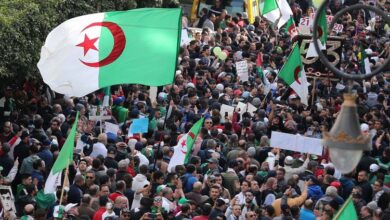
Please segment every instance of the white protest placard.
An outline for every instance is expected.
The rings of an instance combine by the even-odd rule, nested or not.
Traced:
[[[344,26],[341,24],[335,23],[332,30],[333,31],[337,33],[341,33],[343,30]]]
[[[190,43],[191,39],[188,37],[188,33],[187,29],[182,29],[181,36],[181,46],[186,45],[188,45]]]
[[[246,80],[247,82],[249,78],[248,73],[248,66],[247,61],[243,60],[245,61],[242,61],[236,62],[236,68],[237,74],[240,78],[240,81],[245,82]]]
[[[105,122],[105,133],[112,133],[116,135],[117,135],[118,131],[120,130],[119,125],[108,122]]]
[[[89,120],[94,121],[98,121],[102,120],[102,121],[106,120],[110,120],[111,118],[111,116],[89,116]]]
[[[257,111],[257,108],[250,103],[247,103],[239,102],[236,107],[236,111],[239,112],[239,113],[242,119],[242,114],[246,113],[244,112],[249,112],[251,116],[254,116],[254,112]]]
[[[14,197],[12,191],[11,186],[0,185],[0,201],[2,205],[2,212],[5,213],[9,214],[11,216],[16,216],[15,198]]]
[[[228,105],[222,104],[221,108],[220,113],[222,119],[225,119],[225,115],[227,112],[227,116],[230,118],[234,117],[233,116],[234,111],[234,107]]]
[[[304,153],[308,153],[321,156],[323,152],[323,147],[322,140],[320,139],[307,137],[299,135],[295,135],[281,132],[272,131],[270,144],[271,142],[271,147],[279,148],[281,149],[294,151]]]
[[[247,112],[248,112],[252,115],[250,116],[254,116],[254,112],[258,111],[257,110],[257,108],[253,105],[250,103],[249,102],[247,108]]]
[[[236,107],[236,110],[240,115],[242,119],[242,114],[246,112],[247,108],[247,104],[243,103],[244,102],[239,102]]]
[[[297,28],[299,33],[305,35],[309,35],[310,33],[310,18],[308,17],[303,17],[302,19],[301,17],[299,24]]]

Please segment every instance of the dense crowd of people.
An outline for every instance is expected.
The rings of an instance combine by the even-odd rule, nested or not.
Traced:
[[[358,111],[362,132],[372,134],[372,150],[364,152],[360,162],[352,173],[342,174],[334,167],[325,150],[322,156],[312,155],[270,147],[271,131],[277,131],[322,139],[322,132],[330,130],[341,108],[345,82],[324,77],[317,80],[309,79],[309,106],[303,105],[301,99],[277,75],[291,51],[292,41],[284,28],[279,29],[259,15],[251,25],[246,13],[228,14],[219,0],[211,9],[201,9],[200,18],[194,22],[183,16],[183,28],[196,27],[201,31],[193,29],[191,41],[180,49],[176,75],[173,84],[158,88],[157,97],[150,97],[149,88],[141,85],[112,85],[110,106],[104,108],[110,118],[106,121],[120,126],[118,134],[104,133],[104,120],[89,120],[93,107],[101,106],[104,95],[101,90],[81,98],[76,98],[54,93],[41,82],[30,79],[19,85],[11,84],[3,89],[0,104],[1,133],[0,143],[1,186],[11,186],[13,194],[0,188],[3,219],[91,219],[95,220],[124,219],[230,220],[332,219],[350,196],[360,219],[390,219],[390,110],[388,105],[390,90],[389,75],[382,73],[365,82],[352,82],[353,89],[357,94]],[[344,29],[341,33],[328,32],[344,38],[340,64],[341,70],[358,75],[361,68],[359,55],[361,44],[365,46],[372,70],[381,65],[390,54],[390,27],[368,10],[343,14],[342,22]],[[77,111],[80,115],[75,143],[82,146],[82,150],[75,150],[67,175],[70,186],[59,186],[55,195],[43,193],[45,181],[75,121]],[[203,116],[205,121],[193,146],[188,163],[167,169],[179,139]],[[307,0],[298,0],[290,2],[297,27],[302,17],[310,17],[316,10]],[[237,108],[232,114],[221,115],[221,105],[237,106],[238,102],[251,103],[258,110],[241,114]],[[142,117],[149,118],[148,132],[143,134],[129,134],[129,127],[133,120]],[[359,2],[351,0],[331,0],[326,13],[333,16],[338,10]],[[243,60],[248,61],[249,79],[243,83],[237,75],[235,63]],[[266,90],[256,70],[256,58],[262,53],[262,67],[270,84],[270,92]],[[212,49],[218,46],[229,54],[225,60],[217,59]],[[383,11],[390,14],[390,0],[374,1]],[[327,73],[324,67],[315,71]],[[363,4],[372,3],[365,0]]]

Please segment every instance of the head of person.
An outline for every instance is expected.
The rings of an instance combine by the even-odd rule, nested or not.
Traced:
[[[357,177],[358,182],[362,182],[367,181],[368,178],[367,173],[367,172],[363,170],[359,172],[358,175],[358,179]]]
[[[219,186],[218,185],[214,185],[210,188],[210,192],[209,194],[211,195],[209,195],[212,200],[215,200],[220,197],[221,193],[221,190]]]
[[[95,172],[91,170],[89,171],[87,171],[85,178],[85,182],[87,186],[90,186],[94,184],[95,180]]]
[[[102,185],[100,188],[100,196],[108,196],[110,194],[110,190],[108,185]]]
[[[252,192],[251,191],[247,191],[245,194],[245,202],[248,204],[252,203],[252,202],[254,198],[254,196]]]
[[[373,186],[373,190],[374,192],[378,192],[382,190],[383,188],[383,181],[381,179],[377,179],[374,183]]]

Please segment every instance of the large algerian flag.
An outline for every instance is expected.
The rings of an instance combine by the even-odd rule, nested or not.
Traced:
[[[145,9],[92,14],[78,17],[66,21],[50,32],[41,51],[41,56],[38,66],[44,81],[56,92],[75,96],[83,96],[97,90],[111,85],[128,83],[158,86],[172,83],[176,68],[177,56],[180,43],[181,25],[181,9],[165,9],[157,8]]]
[[[358,216],[356,211],[352,200],[351,197],[344,203],[344,204],[333,219],[334,220],[358,220]]]
[[[168,172],[171,172],[173,167],[174,168],[178,165],[180,165],[187,164],[190,158],[190,156],[192,152],[192,148],[202,126],[204,119],[204,117],[203,117],[199,120],[193,125],[188,133],[183,135],[179,140],[177,145],[174,148],[174,153],[171,159],[170,160],[168,167]]]
[[[260,79],[261,80],[264,87],[264,93],[267,95],[270,90],[271,90],[270,83],[268,79],[265,75],[263,71],[262,65],[262,54],[259,53],[257,57],[256,67],[257,69],[258,75]]]
[[[286,63],[284,65],[280,71],[279,76],[281,78],[294,90],[296,94],[300,96],[301,100],[301,102],[307,105],[308,93],[308,85],[306,76],[303,65],[301,60],[301,56],[299,50],[299,46],[296,42],[295,44],[292,51],[289,56]]]
[[[290,6],[286,0],[264,0],[260,3],[261,13],[263,17],[264,17],[271,22],[277,24],[278,28],[282,27],[289,19],[293,14]]]
[[[55,193],[56,191],[57,186],[61,185],[61,177],[63,169],[65,169],[73,159],[74,146],[77,124],[78,124],[79,112],[77,112],[76,118],[71,130],[58,156],[54,164],[48,177],[47,178],[44,190],[45,194],[50,193]]]

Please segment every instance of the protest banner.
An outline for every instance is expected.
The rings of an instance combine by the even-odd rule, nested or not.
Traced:
[[[308,153],[318,155],[322,155],[323,151],[323,147],[322,140],[320,139],[307,137],[299,135],[290,134],[281,132],[272,131],[271,135],[271,139],[270,143],[272,148],[273,147],[288,150],[304,153]]]

